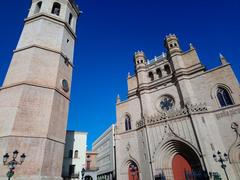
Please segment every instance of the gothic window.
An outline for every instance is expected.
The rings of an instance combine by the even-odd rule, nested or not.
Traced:
[[[129,116],[127,115],[125,118],[125,130],[127,131],[132,129],[131,126],[131,120]]]
[[[154,80],[154,76],[153,72],[149,72],[148,77],[149,75],[150,80],[153,81]]]
[[[164,66],[164,70],[165,70],[167,74],[171,74],[171,70],[169,65],[168,64]]]
[[[74,154],[74,158],[78,158],[78,150],[75,150]]]
[[[73,157],[73,150],[70,150],[69,153],[68,157],[71,158]]]
[[[71,25],[73,17],[73,16],[70,12],[69,17],[69,22],[68,20],[69,25]]]
[[[52,14],[54,14],[58,16],[60,15],[61,6],[62,5],[56,2],[54,2],[52,10]]]
[[[164,96],[161,98],[160,105],[161,109],[164,111],[168,111],[173,108],[174,104],[174,102],[173,98],[172,98],[169,96]]]
[[[221,106],[221,107],[230,106],[228,105],[233,105],[233,102],[227,90],[223,88],[218,88],[217,91],[217,97],[219,102]]]
[[[159,67],[156,71],[157,74],[160,79],[162,77],[162,73],[160,68]]]
[[[34,14],[39,13],[41,9],[42,3],[42,1],[41,1],[37,3],[35,9]]]

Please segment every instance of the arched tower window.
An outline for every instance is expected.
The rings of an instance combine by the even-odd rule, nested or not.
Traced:
[[[164,66],[164,69],[168,75],[171,74],[171,70],[169,65],[168,64]]]
[[[160,68],[159,67],[156,71],[157,74],[160,79],[162,77],[162,73]]]
[[[39,13],[41,9],[42,5],[42,1],[41,1],[37,3],[35,9],[34,14]]]
[[[149,77],[151,81],[154,81],[154,76],[153,72],[150,71],[148,74]]]
[[[69,16],[69,20],[68,21],[69,25],[71,25],[73,17],[73,16],[70,12]]]
[[[127,115],[126,114],[125,121],[125,130],[127,131],[132,129],[131,126],[131,120],[129,116]]]
[[[78,158],[78,150],[75,150],[74,154],[74,158]]]
[[[52,12],[51,13],[56,15],[59,16],[60,15],[61,5],[60,3],[56,2],[55,1],[52,8]]]
[[[219,102],[221,106],[221,107],[230,106],[228,105],[233,105],[233,102],[227,90],[221,87],[220,86],[217,90],[217,97]]]

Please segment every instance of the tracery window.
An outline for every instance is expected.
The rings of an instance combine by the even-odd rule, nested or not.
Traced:
[[[172,98],[169,96],[164,96],[161,98],[160,105],[161,109],[164,111],[168,111],[173,108],[174,104],[174,102],[173,98]]]
[[[51,13],[56,15],[59,16],[60,14],[61,6],[62,5],[56,2],[55,1],[53,5],[52,12]]]
[[[125,121],[125,130],[127,131],[132,129],[131,124],[131,120],[129,116],[127,115],[126,114]]]
[[[233,102],[227,90],[221,87],[220,86],[217,90],[217,97],[219,102],[221,106],[221,107],[225,107],[231,105],[233,105]]]

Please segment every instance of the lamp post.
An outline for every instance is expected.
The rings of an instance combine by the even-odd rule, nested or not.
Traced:
[[[218,150],[217,155],[215,154],[213,154],[213,157],[216,162],[220,162],[221,163],[221,167],[222,167],[225,173],[227,180],[229,180],[229,178],[226,170],[226,166],[225,162],[228,161],[228,156],[225,152],[223,156],[222,157],[222,153],[219,151]]]
[[[12,160],[8,161],[9,156],[10,157],[8,153],[6,153],[3,157],[3,164],[7,166],[8,166],[9,170],[7,173],[8,180],[10,180],[11,176],[12,178],[14,174],[14,171],[17,165],[21,165],[24,161],[26,157],[27,156],[23,153],[20,157],[20,161],[17,161],[16,159],[18,155],[19,152],[16,149],[13,153]]]
[[[129,169],[130,169],[131,174],[133,178],[133,180],[135,180],[135,176],[136,176],[138,172],[138,168],[134,165],[132,165],[134,164],[130,165]]]
[[[82,169],[81,174],[82,176],[82,180],[84,180],[84,175],[86,170],[83,168]]]

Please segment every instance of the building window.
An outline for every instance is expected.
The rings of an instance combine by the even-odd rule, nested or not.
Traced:
[[[164,66],[164,69],[168,75],[171,74],[171,70],[169,65],[168,64]]]
[[[39,13],[41,9],[42,3],[42,1],[41,1],[37,3],[35,9],[34,14]]]
[[[153,72],[149,72],[149,74],[148,75],[151,81],[154,81],[154,76]]]
[[[73,156],[73,150],[70,150],[68,156],[70,158],[74,157]]]
[[[68,21],[69,25],[71,25],[73,17],[73,16],[70,12],[69,16],[69,20]]]
[[[217,97],[219,102],[221,106],[221,107],[230,106],[228,105],[233,105],[233,102],[227,90],[223,88],[218,88],[217,91]]]
[[[129,116],[127,115],[125,118],[125,127],[126,131],[133,129],[131,127],[131,120]]]
[[[69,168],[69,176],[71,176],[75,174],[75,165],[70,165]]]
[[[157,74],[160,79],[162,77],[162,73],[160,68],[159,67],[156,71]]]
[[[60,15],[61,4],[60,4],[56,2],[54,2],[52,10],[52,14],[54,14],[58,16]]]
[[[163,111],[167,111],[171,110],[174,106],[174,102],[173,98],[172,98],[169,96],[164,96],[162,98],[161,97],[160,106]]]
[[[78,158],[78,150],[75,150],[74,154],[74,158]]]

